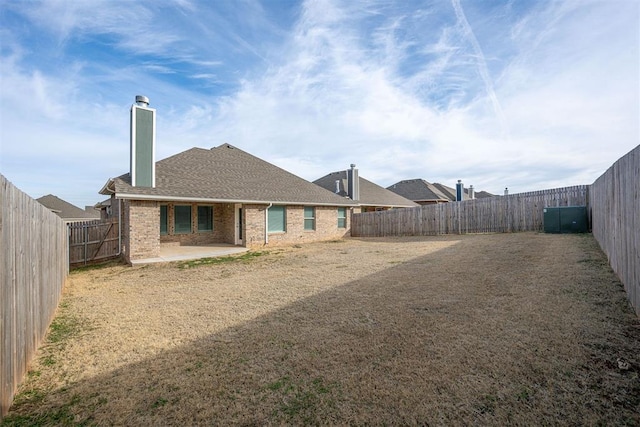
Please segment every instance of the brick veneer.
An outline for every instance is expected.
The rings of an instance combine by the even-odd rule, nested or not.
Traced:
[[[124,200],[123,225],[123,254],[128,261],[147,258],[158,257],[160,253],[159,224],[159,219],[160,211],[158,202],[154,201]]]
[[[123,256],[129,261],[160,256],[160,244],[199,245],[215,243],[235,244],[235,204],[213,204],[167,203],[155,201],[123,200],[122,230]],[[346,208],[346,228],[338,228],[337,207],[315,207],[316,230],[304,230],[304,206],[286,206],[286,232],[268,234],[268,246],[335,239],[344,237],[350,234],[351,214],[350,208]],[[267,205],[243,204],[243,244],[248,247],[260,247],[265,245],[265,211]],[[176,205],[190,205],[192,214],[192,232],[184,234],[175,234],[174,225],[174,213]],[[213,231],[198,232],[197,206],[212,206],[214,219]],[[168,229],[166,235],[160,235],[160,205],[167,205]]]
[[[181,245],[200,245],[216,243],[224,243],[235,244],[235,205],[231,204],[201,204],[179,203],[160,203],[167,206],[168,228],[166,235],[160,235],[160,243],[178,243]],[[187,205],[191,206],[191,232],[183,234],[175,234],[174,219],[175,205]],[[213,231],[198,231],[197,206],[213,206]],[[157,223],[159,228],[159,213]]]
[[[338,228],[337,207],[325,207],[319,206],[315,208],[316,225],[315,230],[304,230],[304,206],[296,206],[288,205],[286,209],[286,232],[268,233],[268,246],[291,244],[299,242],[306,242],[328,240],[345,237],[350,234],[350,209],[346,207],[346,228]],[[245,205],[246,235],[245,245],[249,247],[265,246],[265,205]]]

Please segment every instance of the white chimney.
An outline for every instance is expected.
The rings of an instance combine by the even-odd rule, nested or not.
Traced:
[[[131,106],[130,115],[130,167],[131,185],[135,187],[155,187],[155,156],[156,134],[156,110],[148,107],[149,99],[145,96],[139,95],[135,97],[135,104]]]
[[[509,194],[508,187],[505,187],[504,191],[504,195],[507,196]]]
[[[469,189],[468,190],[468,195],[469,199],[475,199],[475,194],[473,185],[470,185]]]

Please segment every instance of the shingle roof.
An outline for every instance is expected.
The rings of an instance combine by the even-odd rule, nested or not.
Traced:
[[[456,189],[444,185],[439,183],[434,183],[430,185],[432,185],[436,188],[450,200],[448,201],[456,201]],[[467,189],[464,189],[463,200],[467,200]]]
[[[397,207],[414,207],[419,206],[416,203],[359,176],[359,193],[360,197],[357,203],[362,206]],[[336,181],[340,181],[340,192],[336,194],[347,197],[347,170],[343,171],[333,172],[323,177],[313,181],[313,183],[329,191],[335,192],[336,188]]]
[[[410,180],[404,180],[392,185],[388,189],[404,197],[417,202],[447,202],[456,200],[456,189],[439,183],[430,183],[422,179],[412,179]],[[473,193],[475,198],[493,197],[493,195],[485,191],[481,191]],[[464,188],[463,200],[468,200],[468,188]]]
[[[191,200],[195,201],[299,204],[341,206],[354,206],[353,201],[332,193],[278,167],[241,150],[229,144],[224,144],[211,149],[193,148],[156,162],[156,188],[132,187],[129,173],[110,180],[100,192],[105,195],[115,193],[117,198],[164,200]]]
[[[50,194],[36,199],[40,203],[49,209],[63,219],[68,220],[86,220],[99,219],[101,214],[97,211],[93,212],[88,212],[80,208],[53,195]]]
[[[413,179],[409,180],[404,180],[390,186],[387,189],[408,199],[417,202],[443,202],[450,201],[450,198],[439,189],[432,184],[422,179]]]

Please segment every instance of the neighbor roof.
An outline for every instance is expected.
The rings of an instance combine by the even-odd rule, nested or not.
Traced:
[[[117,198],[132,199],[253,203],[271,203],[338,206],[354,206],[353,201],[332,193],[278,167],[254,156],[229,144],[224,144],[210,149],[194,148],[156,162],[156,188],[131,186],[131,178],[129,173],[109,180],[101,190],[101,194],[115,194]]]
[[[387,189],[397,194],[415,202],[445,202],[450,201],[449,197],[433,184],[430,183],[422,179],[413,179],[409,180],[404,180],[390,186]]]
[[[415,207],[419,205],[408,199],[386,189],[359,176],[359,199],[357,203],[362,206],[397,207]],[[347,170],[333,172],[323,177],[313,181],[313,183],[329,191],[335,192],[336,187],[335,181],[339,181],[339,190],[338,195],[347,197]]]
[[[455,189],[439,183],[430,183],[422,179],[410,179],[401,181],[388,187],[389,190],[415,202],[447,202],[456,200],[456,191]],[[493,197],[493,195],[485,191],[476,192],[473,193],[475,198]],[[468,200],[469,196],[468,188],[464,188],[463,200]]]
[[[53,195],[50,194],[36,199],[39,203],[43,205],[63,219],[68,220],[86,220],[99,219],[101,214],[97,211],[93,212],[89,212],[80,208]]]

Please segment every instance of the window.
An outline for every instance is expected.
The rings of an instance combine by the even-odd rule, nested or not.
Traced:
[[[175,234],[186,234],[191,232],[191,206],[187,205],[176,205],[174,208],[174,230]]]
[[[286,231],[286,211],[285,206],[271,206],[268,210],[268,232],[271,233],[278,232],[282,232]]]
[[[197,210],[198,220],[198,231],[201,232],[213,231],[213,206],[198,206]]]
[[[164,235],[168,234],[168,214],[167,205],[160,205],[160,235]]]
[[[342,207],[338,207],[338,228],[346,228],[346,208]]]
[[[315,208],[313,207],[304,207],[304,230],[311,231],[315,230]]]

